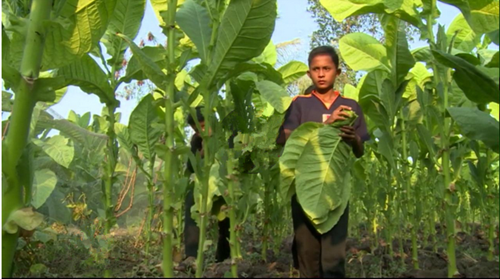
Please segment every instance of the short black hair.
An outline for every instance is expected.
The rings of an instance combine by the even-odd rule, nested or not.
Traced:
[[[202,113],[203,106],[199,106],[195,108],[196,112],[196,116],[198,120],[198,122],[202,122],[204,121],[204,117]],[[188,113],[187,121],[190,126],[194,127],[196,126],[194,119],[190,113]]]
[[[309,54],[308,61],[308,65],[310,66],[312,61],[316,56],[321,55],[330,55],[333,61],[337,68],[339,67],[339,57],[335,50],[332,46],[320,46],[311,50]]]

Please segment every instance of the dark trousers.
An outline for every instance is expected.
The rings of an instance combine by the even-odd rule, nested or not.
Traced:
[[[184,233],[185,255],[187,257],[197,257],[197,253],[199,241],[199,228],[196,223],[196,222],[191,216],[191,208],[194,204],[193,189],[188,190],[185,201],[185,216]],[[221,262],[230,257],[230,246],[228,241],[230,234],[230,222],[228,217],[223,220],[218,222],[218,238],[216,254],[216,262]]]
[[[291,200],[293,224],[295,234],[292,249],[293,258],[295,267],[299,269],[301,278],[321,277],[322,278],[345,278],[346,238],[347,240],[349,204],[337,223],[331,230],[324,234],[318,233],[309,220],[303,211],[295,196]]]

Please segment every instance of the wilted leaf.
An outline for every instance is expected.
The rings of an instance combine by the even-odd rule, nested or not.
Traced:
[[[23,228],[24,230],[31,231],[33,230],[41,224],[43,220],[43,215],[37,212],[34,212],[32,208],[28,207],[29,208],[23,208],[15,211],[11,213],[8,217],[3,229],[5,231],[8,233],[13,234],[17,232],[19,227]]]

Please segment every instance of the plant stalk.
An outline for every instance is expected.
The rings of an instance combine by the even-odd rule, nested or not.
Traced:
[[[413,222],[418,221],[415,217],[416,204],[412,207],[410,203],[411,201],[411,197],[410,193],[411,189],[410,184],[411,180],[411,176],[408,169],[408,155],[407,148],[408,144],[406,136],[406,130],[404,117],[403,110],[400,111],[401,122],[402,132],[401,130],[402,140],[402,147],[403,173],[405,178],[404,181],[406,194],[405,198],[410,208],[414,208],[410,214],[410,221]],[[412,260],[414,269],[419,269],[418,260],[417,242],[416,237],[416,224],[410,224],[411,228],[412,252]]]
[[[237,253],[236,228],[236,217],[235,210],[236,202],[235,204],[234,186],[234,182],[236,178],[233,175],[233,167],[234,169],[233,163],[234,153],[233,149],[229,148],[228,151],[227,169],[228,177],[228,188],[230,199],[229,211],[230,225],[230,243],[231,265],[231,271],[233,278],[238,278],[237,265],[237,261],[236,257]]]
[[[443,119],[444,124],[441,132],[441,149],[443,153],[442,156],[442,168],[444,175],[445,206],[445,214],[447,247],[448,263],[448,277],[451,278],[457,274],[458,272],[456,264],[455,243],[455,230],[452,195],[453,195],[451,188],[450,163],[449,136],[450,120],[444,114]],[[430,38],[430,48],[433,49],[436,44],[434,34],[432,28],[432,16],[436,8],[436,0],[431,0],[431,10],[427,18],[427,26]],[[442,107],[444,112],[448,106],[448,74],[443,80],[444,90]],[[441,78],[439,76],[439,72],[435,63],[432,63],[434,82],[434,86],[438,85]]]
[[[203,267],[204,257],[204,247],[206,236],[206,230],[209,213],[207,210],[209,186],[210,170],[212,165],[210,152],[211,150],[208,142],[209,136],[209,132],[211,128],[210,113],[211,115],[210,93],[205,87],[205,91],[203,97],[206,103],[204,108],[205,130],[202,132],[204,145],[203,144],[204,156],[204,167],[202,185],[202,196],[200,218],[200,231],[197,257],[196,270],[195,274],[196,278],[201,278],[203,274],[204,266]]]
[[[22,76],[16,94],[12,111],[9,130],[6,136],[4,145],[5,149],[2,155],[2,175],[5,175],[7,183],[6,189],[2,196],[2,225],[6,222],[11,213],[19,209],[23,206],[23,190],[16,169],[19,160],[28,141],[31,119],[37,96],[37,92],[33,90],[33,86],[39,76],[39,72],[43,55],[45,30],[43,22],[49,19],[52,6],[52,0],[33,0],[31,4],[31,9],[26,36],[25,44],[20,71]],[[16,249],[18,236],[19,232],[12,234],[2,231],[2,263],[3,267],[2,272],[2,277],[11,277],[13,260]]]
[[[152,222],[154,213],[154,184],[152,180],[148,178],[148,200],[149,204],[148,206],[149,208],[146,223],[146,234],[145,253],[149,255],[149,250],[152,232],[151,227]],[[154,160],[151,160],[149,170],[149,171],[152,177],[153,176],[154,166]]]
[[[177,0],[168,0],[168,17],[167,21],[168,31],[167,37],[168,49],[168,69],[166,94],[165,103],[166,144],[167,150],[165,157],[164,174],[165,183],[164,181],[163,197],[164,201],[163,208],[163,217],[164,215],[163,227],[165,235],[163,249],[163,262],[162,264],[164,277],[169,278],[173,278],[173,246],[172,241],[174,231],[173,228],[173,193],[175,181],[175,174],[177,170],[177,156],[175,155],[174,123],[175,80],[176,76],[175,55],[176,42],[175,37],[175,25],[177,4]]]
[[[113,226],[115,219],[113,202],[112,201],[112,190],[114,179],[114,173],[116,166],[117,162],[118,150],[118,146],[116,138],[116,134],[114,129],[115,121],[115,114],[116,106],[108,106],[108,115],[107,117],[109,126],[107,132],[108,139],[106,145],[107,143],[107,157],[105,161],[106,176],[104,182],[104,187],[103,191],[104,195],[104,200],[106,211],[106,218],[105,225],[104,234],[109,234],[112,226]]]

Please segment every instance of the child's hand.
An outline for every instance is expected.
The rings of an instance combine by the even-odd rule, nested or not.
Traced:
[[[344,117],[349,117],[349,115],[345,112],[342,111],[345,110],[352,110],[351,107],[345,106],[346,105],[342,105],[338,107],[332,114],[324,123],[325,124],[330,124],[335,122],[336,121],[343,120],[347,119]]]
[[[355,132],[354,127],[350,126],[344,126],[339,129],[343,132],[340,135],[344,141],[345,141],[349,144],[352,145],[357,142],[358,138],[357,134]]]

